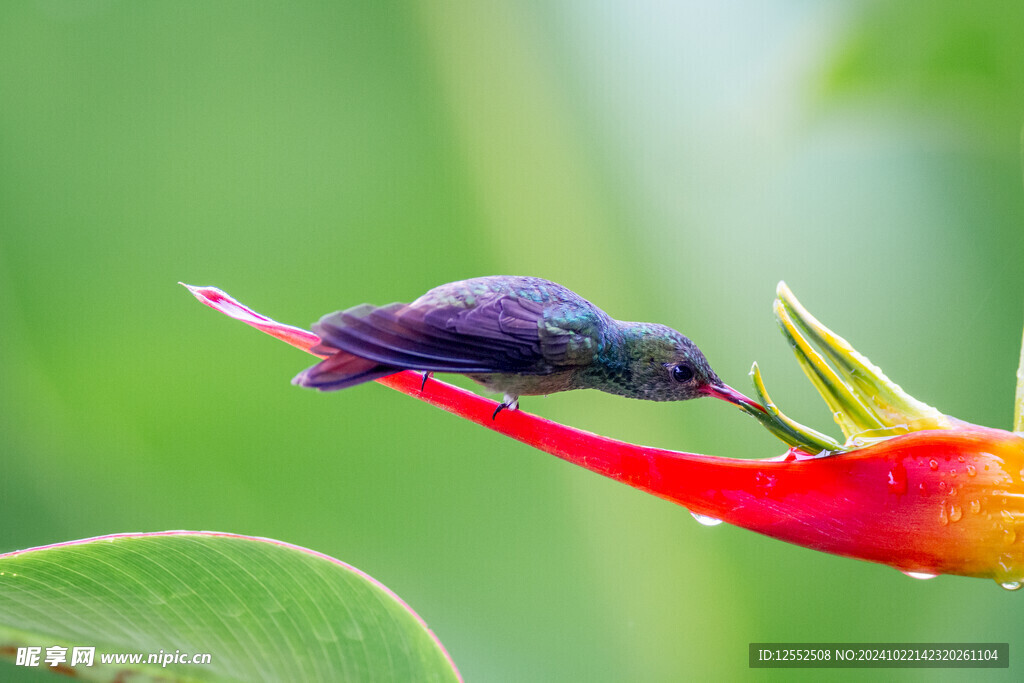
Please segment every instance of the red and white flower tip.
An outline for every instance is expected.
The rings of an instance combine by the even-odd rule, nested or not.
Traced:
[[[831,409],[844,436],[842,442],[793,421],[781,413],[768,396],[756,363],[751,372],[762,407],[726,386],[714,394],[741,407],[791,447],[782,456],[761,460],[740,460],[645,447],[618,441],[550,421],[522,411],[506,411],[499,420],[491,420],[497,403],[440,381],[422,382],[422,376],[409,370],[381,378],[378,382],[590,470],[684,506],[706,523],[722,521],[816,550],[886,564],[917,578],[949,574],[993,579],[1009,590],[1024,584],[1024,350],[1019,371],[1013,432],[970,424],[945,415],[910,396],[840,337],[812,317],[781,282],[773,310],[801,365]],[[320,342],[316,334],[261,316],[217,288],[185,286],[203,303],[308,352]]]

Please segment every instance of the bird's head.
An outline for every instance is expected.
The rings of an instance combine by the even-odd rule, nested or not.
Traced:
[[[625,343],[625,354],[628,370],[630,393],[626,394],[636,398],[659,401],[675,401],[710,396],[738,405],[750,400],[721,381],[701,351],[689,338],[668,326],[646,323],[632,323],[626,328]]]

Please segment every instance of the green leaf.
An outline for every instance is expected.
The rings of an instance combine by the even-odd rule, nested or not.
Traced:
[[[69,647],[65,672],[89,679],[258,681],[265,680],[322,681],[458,681],[459,675],[443,647],[419,617],[391,591],[361,571],[325,555],[277,541],[222,533],[183,531],[107,536],[0,555],[0,652],[13,657],[18,647],[41,646],[44,660],[47,646]],[[210,653],[209,664],[145,663],[147,654]],[[94,666],[70,665],[71,647],[96,646]],[[111,653],[145,653],[141,664],[101,664],[101,655]],[[38,669],[51,668],[42,660]]]

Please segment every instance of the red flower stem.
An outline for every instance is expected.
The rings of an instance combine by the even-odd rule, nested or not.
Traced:
[[[721,508],[708,509],[698,495],[713,480],[716,487],[721,484],[719,468],[742,467],[755,463],[726,458],[665,450],[635,445],[557,423],[521,410],[503,411],[493,418],[496,402],[433,378],[420,390],[422,376],[409,370],[376,380],[382,384],[579,466],[647,492],[690,507],[695,511],[710,515],[725,513]],[[665,474],[684,466],[687,474],[684,482]]]

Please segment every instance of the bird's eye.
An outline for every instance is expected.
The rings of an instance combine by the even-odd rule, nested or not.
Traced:
[[[694,371],[688,364],[683,363],[673,367],[671,371],[672,377],[675,381],[682,383],[690,381],[694,376]]]

